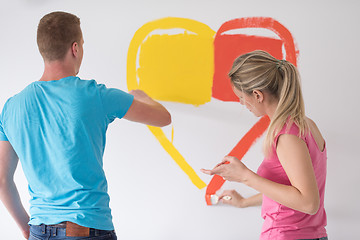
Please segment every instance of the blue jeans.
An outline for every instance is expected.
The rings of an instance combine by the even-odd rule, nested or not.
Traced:
[[[66,236],[66,228],[56,227],[46,225],[42,224],[43,225],[30,225],[30,236],[28,240],[83,240],[117,240],[116,236],[115,231],[108,231],[104,230],[90,229],[90,236],[86,237],[70,237]]]
[[[305,240],[328,240],[328,237],[321,237],[323,238],[311,239],[302,239]],[[299,240],[301,240],[300,238]]]

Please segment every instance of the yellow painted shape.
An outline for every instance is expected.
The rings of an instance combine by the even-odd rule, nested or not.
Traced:
[[[168,139],[164,133],[161,128],[149,126],[148,127],[150,130],[158,140],[162,146],[170,155],[175,161],[178,165],[188,176],[194,185],[200,189],[206,187],[206,183],[201,180],[193,169],[186,161],[182,155],[180,153]]]
[[[155,35],[149,36],[145,42],[141,46],[139,61],[140,66],[137,70],[137,74],[139,79],[139,86],[152,97],[158,100],[177,102],[188,104],[200,105],[211,101],[214,66],[213,39],[206,36],[185,33],[172,35]]]
[[[174,137],[174,128],[172,125],[171,138],[171,143],[173,143]]]
[[[129,46],[127,62],[127,82],[128,90],[137,89],[141,89],[157,100],[172,101],[183,103],[198,105],[211,101],[212,86],[214,67],[214,54],[213,43],[215,32],[205,24],[189,19],[168,17],[147,23],[137,30]],[[188,176],[195,186],[202,190],[206,185],[199,177],[172,143],[173,137],[170,142],[161,128],[147,126],[163,147],[179,166]],[[172,35],[166,34],[159,35],[159,34],[150,35],[151,31],[162,29],[177,29],[178,27],[192,33],[176,34]],[[137,59],[139,50],[139,68],[137,68]]]
[[[136,32],[130,44],[128,53],[127,74],[127,81],[129,90],[139,88],[145,91],[153,98],[158,100],[178,102],[183,103],[197,105],[205,104],[211,100],[212,88],[214,69],[214,49],[213,44],[215,32],[206,25],[202,23],[189,19],[169,17],[147,23]],[[184,29],[186,33],[180,34],[150,34],[156,30],[170,30],[173,29]],[[139,61],[139,68],[137,68],[137,58]]]

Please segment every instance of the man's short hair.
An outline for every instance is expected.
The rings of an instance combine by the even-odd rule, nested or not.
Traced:
[[[53,12],[46,15],[40,20],[37,31],[37,42],[40,53],[45,61],[63,60],[67,52],[74,42],[78,42],[82,39],[82,34],[80,26],[80,19],[76,16],[72,14],[64,12]]]

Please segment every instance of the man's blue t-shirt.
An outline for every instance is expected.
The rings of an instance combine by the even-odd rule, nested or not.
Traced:
[[[9,141],[20,159],[24,173],[29,183],[31,224],[36,225],[43,224],[55,224],[65,221],[71,221],[86,227],[108,230],[113,230],[111,211],[109,207],[109,196],[107,192],[107,183],[103,168],[103,155],[105,146],[107,126],[116,118],[122,118],[127,112],[133,101],[133,96],[118,89],[108,88],[101,84],[97,84],[94,80],[82,80],[77,77],[68,77],[59,80],[44,82],[37,81],[31,84],[18,94],[9,99],[6,103],[0,116],[0,141]]]

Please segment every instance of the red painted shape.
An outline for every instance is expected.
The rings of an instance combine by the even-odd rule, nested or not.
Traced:
[[[270,122],[270,120],[268,116],[264,116],[247,132],[239,142],[232,150],[228,155],[232,156],[236,156],[237,158],[242,159],[243,157],[253,144],[266,130]]]
[[[227,22],[222,25],[215,36],[214,47],[215,68],[213,81],[212,96],[217,99],[224,101],[238,101],[238,99],[232,90],[228,76],[228,73],[232,66],[233,61],[239,56],[245,53],[260,49],[268,52],[276,58],[283,59],[282,47],[284,46],[286,53],[286,59],[296,65],[296,58],[297,54],[293,39],[290,33],[285,27],[275,20],[271,18],[253,17],[255,18],[245,18],[235,19]],[[225,33],[230,30],[239,29],[243,28],[260,28],[269,29],[279,36],[279,39],[272,38],[268,37],[254,36],[239,34],[230,35]]]
[[[282,46],[282,42],[281,40],[262,37],[241,35],[223,35],[215,38],[215,67],[213,83],[212,94],[213,97],[223,101],[232,101],[234,102],[240,99],[233,93],[228,75],[231,68],[234,60],[239,56],[245,53],[260,49],[264,50],[268,52],[272,55],[277,58],[282,59],[282,55],[281,50]]]
[[[271,18],[257,17],[252,18],[242,18],[229,21],[223,24],[217,32],[214,43],[215,55],[215,68],[212,93],[213,97],[223,101],[239,101],[231,89],[230,81],[227,75],[231,68],[235,58],[243,54],[251,51],[260,49],[268,52],[275,57],[279,59],[283,59],[282,47],[284,47],[286,54],[286,59],[296,65],[298,51],[296,49],[291,33],[282,25],[277,21]],[[266,130],[271,120],[265,115],[248,131],[228,155],[237,157],[240,161],[246,153],[256,141]],[[262,28],[270,30],[277,34],[280,39],[269,38],[257,36],[237,35],[230,35],[222,34],[227,31],[242,28]],[[226,181],[221,177],[215,174],[207,187],[205,197],[207,205],[211,205],[211,195],[215,194]]]
[[[228,155],[232,156],[236,156],[237,158],[241,160],[242,158],[250,148],[256,141],[266,130],[270,122],[270,120],[268,116],[264,116],[247,132],[239,142],[232,150]],[[211,205],[211,195],[215,194],[221,187],[224,183],[225,181],[222,177],[218,175],[214,175],[207,187],[205,197],[207,205]]]

